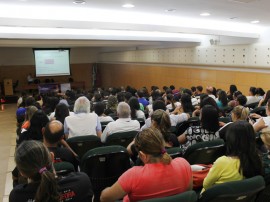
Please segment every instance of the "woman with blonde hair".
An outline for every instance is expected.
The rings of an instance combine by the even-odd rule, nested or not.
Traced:
[[[139,154],[140,159],[144,162],[144,166],[134,166],[119,177],[118,181],[110,187],[102,191],[100,201],[114,201],[124,197],[123,202],[131,201],[138,201],[147,199],[164,197],[181,193],[192,189],[192,172],[189,164],[184,158],[176,158],[172,160],[165,149],[165,143],[161,133],[156,129],[148,128],[138,133],[135,138],[135,146]]]

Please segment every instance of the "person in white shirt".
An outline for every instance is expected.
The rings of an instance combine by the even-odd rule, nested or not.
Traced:
[[[106,142],[106,138],[110,135],[114,133],[120,132],[135,131],[139,131],[140,129],[140,123],[136,120],[131,120],[130,116],[131,112],[130,107],[127,103],[123,102],[120,102],[117,107],[117,114],[119,118],[116,121],[108,123],[101,136],[101,140],[102,142]]]
[[[105,108],[105,104],[103,102],[99,102],[94,106],[94,110],[96,114],[97,114],[99,119],[101,123],[104,122],[111,122],[115,120],[110,116],[106,116],[104,113]]]
[[[258,102],[260,101],[260,97],[256,97],[256,88],[254,87],[250,87],[249,94],[249,96],[246,96],[247,100],[247,101],[246,105]]]
[[[99,120],[97,114],[93,113],[90,113],[90,101],[84,96],[78,98],[75,102],[74,107],[74,115],[66,117],[64,123],[64,131],[67,138],[78,136],[92,135],[96,135],[100,137],[102,133],[101,131],[102,131],[101,125]]]

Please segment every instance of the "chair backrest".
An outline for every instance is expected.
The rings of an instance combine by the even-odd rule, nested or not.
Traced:
[[[192,191],[187,191],[183,193],[178,194],[166,197],[161,198],[157,198],[140,201],[143,202],[196,202],[197,200],[197,195],[195,191],[191,190]]]
[[[184,133],[190,126],[190,125],[189,121],[186,121],[179,123],[176,125],[174,134],[177,136],[178,136]]]
[[[67,139],[67,142],[69,145],[80,158],[89,150],[94,148],[102,146],[102,144],[100,138],[94,135],[87,135],[85,136],[80,136],[74,137]]]
[[[219,121],[222,122],[227,123],[231,122],[231,118],[229,117],[219,117]]]
[[[246,104],[245,107],[252,109],[256,108],[258,106],[259,102],[255,102],[255,103]]]
[[[262,107],[257,107],[250,111],[250,113],[254,113],[258,114],[262,116],[267,116],[266,113],[266,106],[260,106]]]
[[[69,162],[63,162],[65,161],[61,162],[54,163],[54,166],[57,176],[65,176],[72,172],[75,172],[75,168],[74,168],[73,164],[72,164]]]
[[[127,147],[133,140],[136,135],[137,135],[138,131],[129,131],[125,132],[122,132],[114,133],[108,136],[106,140],[106,143],[105,143],[107,146],[112,145],[120,145],[124,147]]]
[[[145,124],[145,120],[142,118],[138,118],[136,119],[140,124],[140,128]]]
[[[265,184],[264,180],[262,176],[256,176],[251,178],[237,181],[223,183],[221,184],[215,185],[204,192],[201,196],[198,201],[201,202],[233,202],[237,201],[244,202],[251,202],[255,201],[258,193],[265,188]]]
[[[119,146],[105,146],[90,150],[84,155],[81,161],[80,167],[82,172],[85,172],[89,177],[92,183],[94,192],[95,194],[95,198],[99,199],[100,194],[103,189],[115,183],[121,174],[131,167],[129,155],[125,147]]]
[[[173,159],[177,157],[182,157],[182,155],[183,153],[181,148],[179,147],[173,147],[171,148],[167,148],[166,150],[167,152]]]
[[[112,122],[111,121],[107,121],[105,122],[101,122],[102,131],[104,131],[104,130],[108,123]]]
[[[225,155],[225,144],[223,140],[221,139],[218,139],[210,141],[196,143],[196,144],[189,146],[183,156],[191,165],[196,164],[212,164],[215,160],[221,156]]]

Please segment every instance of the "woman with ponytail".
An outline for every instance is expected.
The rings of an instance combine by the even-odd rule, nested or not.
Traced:
[[[82,173],[70,173],[67,177],[63,178],[57,178],[54,169],[52,161],[54,157],[42,143],[38,141],[28,140],[30,141],[24,141],[17,149],[15,153],[15,162],[17,167],[19,171],[23,176],[28,178],[28,183],[19,185],[14,188],[11,192],[9,198],[9,202],[27,202],[31,201],[36,202],[73,202],[78,201],[82,202],[91,201],[93,193],[90,181],[87,175]]]
[[[106,201],[114,201],[124,197],[123,202],[134,201],[139,201],[154,198],[164,197],[184,192],[192,189],[192,172],[189,164],[184,158],[176,158],[172,160],[165,149],[165,142],[159,130],[151,128],[140,131],[135,138],[135,146],[139,154],[140,159],[144,162],[144,166],[134,166],[119,177],[118,181],[110,187],[103,190],[100,200],[103,202]]]

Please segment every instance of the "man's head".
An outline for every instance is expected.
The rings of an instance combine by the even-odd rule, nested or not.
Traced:
[[[127,103],[123,102],[120,102],[117,107],[117,113],[119,118],[128,118],[130,117],[130,113],[131,113],[130,107]]]
[[[197,86],[196,88],[196,92],[197,94],[201,94],[203,90],[203,87],[201,86]]]
[[[44,142],[52,145],[56,144],[63,138],[64,134],[64,130],[63,125],[60,121],[54,120],[50,122],[45,126],[43,133]]]
[[[77,113],[90,113],[90,101],[84,96],[79,97],[75,102],[74,107],[74,112]]]

